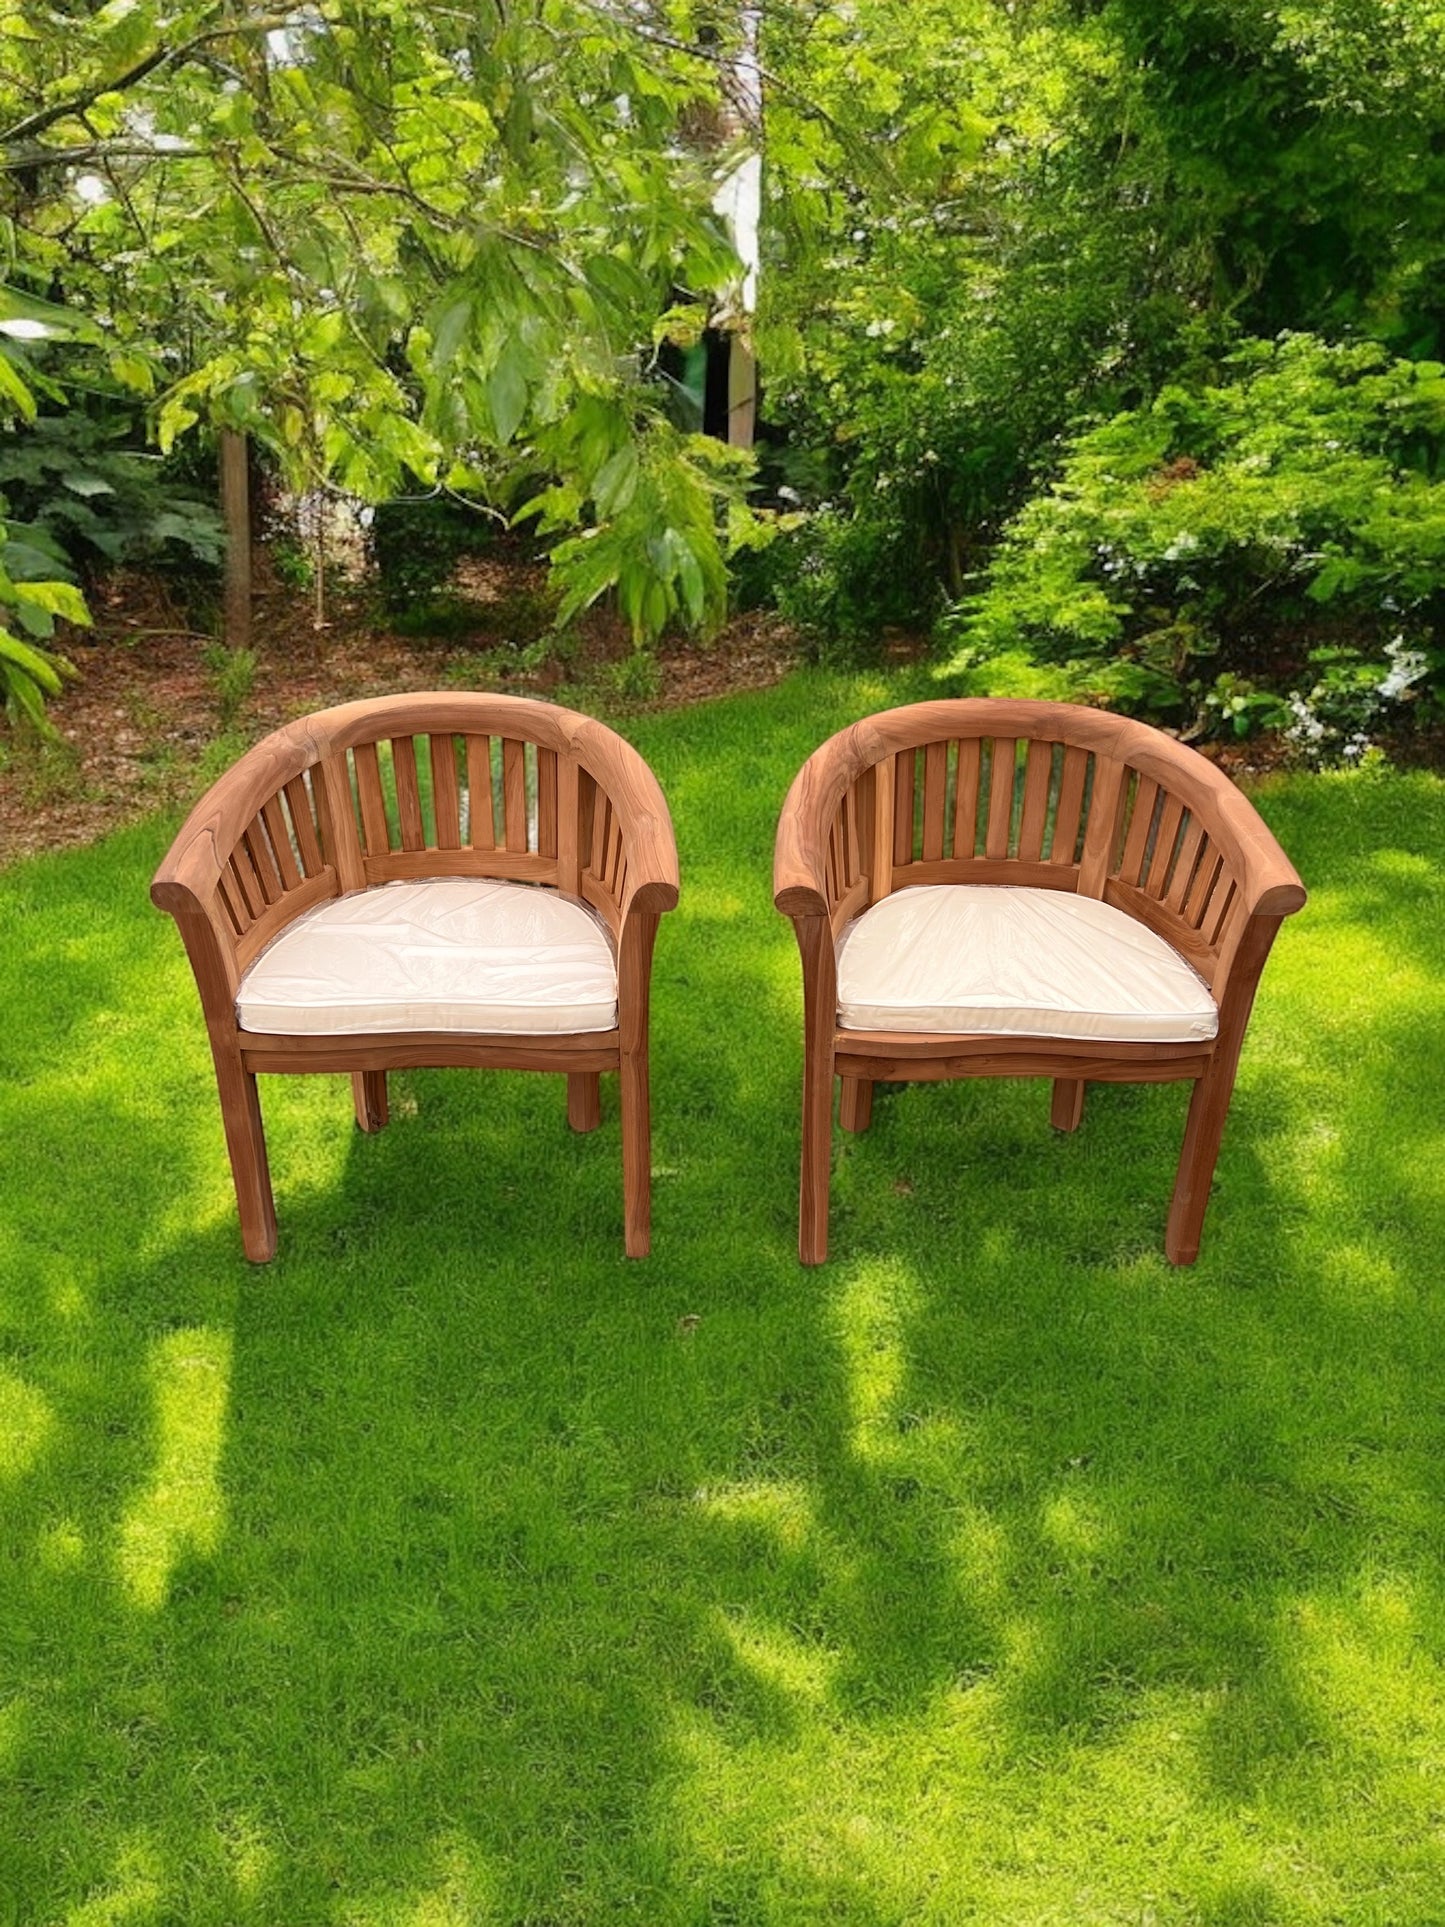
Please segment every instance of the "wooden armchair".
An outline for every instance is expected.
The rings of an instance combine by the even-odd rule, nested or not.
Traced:
[[[852,1132],[867,1128],[874,1081],[1036,1075],[1053,1079],[1052,1123],[1066,1132],[1080,1124],[1086,1082],[1194,1080],[1164,1245],[1174,1265],[1194,1262],[1244,1033],[1261,971],[1280,922],[1307,900],[1297,874],[1250,802],[1199,754],[1141,723],[1081,707],[1031,701],[932,701],[873,715],[836,734],[805,762],[785,801],[775,846],[775,905],[793,921],[803,966],[806,1025],[799,1256],[809,1265],[826,1259],[833,1077],[841,1078],[840,1124]]]
[[[497,695],[419,694],[353,703],[308,716],[264,738],[209,790],[187,819],[151,885],[153,902],[176,918],[195,974],[210,1040],[247,1258],[262,1262],[275,1254],[276,1224],[256,1081],[258,1072],[351,1072],[357,1125],[373,1132],[388,1122],[387,1071],[402,1067],[475,1066],[564,1072],[571,1127],[584,1132],[600,1123],[599,1073],[620,1071],[626,1252],[642,1257],[650,1245],[649,982],[658,918],[678,902],[678,868],[668,808],[651,770],[625,741],[595,721],[552,704]]]

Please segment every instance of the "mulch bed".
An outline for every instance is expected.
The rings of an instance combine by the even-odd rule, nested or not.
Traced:
[[[79,674],[49,707],[60,740],[50,745],[0,740],[11,752],[0,774],[0,866],[27,855],[86,843],[147,812],[193,801],[199,789],[197,764],[221,731],[215,680],[204,659],[213,641],[188,627],[186,617],[153,579],[119,577],[93,598],[96,628],[70,636],[64,650]],[[249,739],[317,708],[382,693],[456,687],[493,688],[566,699],[560,665],[510,674],[478,673],[478,642],[404,638],[379,625],[370,602],[359,596],[333,598],[326,627],[315,627],[307,591],[273,588],[257,598],[254,643],[258,661],[252,690],[231,727]],[[784,623],[768,612],[737,616],[711,644],[667,644],[658,655],[659,683],[655,699],[626,706],[635,710],[673,707],[770,685],[787,673],[797,659],[796,641]],[[585,657],[565,671],[574,683],[598,676],[629,647],[617,625],[602,618],[588,626]]]

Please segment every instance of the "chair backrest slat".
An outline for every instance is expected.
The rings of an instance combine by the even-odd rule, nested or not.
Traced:
[[[862,840],[859,822],[861,803],[859,785],[853,785],[845,793],[842,806],[846,860],[845,865],[845,879],[849,887],[858,881],[863,872],[862,859]]]
[[[589,867],[594,876],[601,878],[604,874],[606,853],[610,836],[611,822],[611,801],[603,794],[599,793],[594,801],[592,816],[592,840]]]
[[[557,759],[557,832],[558,886],[561,891],[574,897],[580,894],[582,816],[581,783],[591,784],[591,777],[584,778],[575,759],[568,756]]]
[[[261,812],[273,854],[279,869],[284,890],[295,888],[301,881],[302,873],[292,841],[292,831],[286,818],[280,792],[263,804]]]
[[[429,847],[422,809],[414,744],[411,736],[399,736],[391,739],[391,752],[402,850],[413,854]]]
[[[537,795],[537,852],[544,857],[556,857],[558,853],[558,757],[554,751],[539,747],[536,751]]]
[[[303,869],[308,878],[319,874],[324,865],[317,827],[314,797],[308,777],[295,777],[285,784],[284,789]]]
[[[1055,744],[1034,739],[1028,743],[1026,769],[1016,855],[1020,861],[1037,861],[1041,859],[1050,798],[1054,778]]]
[[[243,837],[237,844],[230,858],[230,867],[249,918],[253,919],[261,914],[265,907],[265,897]]]
[[[1227,887],[1222,887],[1226,879],[1221,878],[1221,887],[1217,887],[1201,926],[1202,933],[1211,946],[1218,946],[1223,940],[1228,922],[1236,907],[1238,892],[1233,879],[1227,879]]]
[[[1054,865],[1071,865],[1078,861],[1079,841],[1083,818],[1086,783],[1091,758],[1089,751],[1071,744],[1064,749],[1049,858]]]
[[[267,905],[277,901],[284,893],[281,875],[272,851],[262,815],[258,813],[243,833],[242,841],[249,855]]]
[[[226,918],[237,936],[242,935],[252,919],[239,890],[230,864],[221,870],[218,882],[218,892]]]
[[[525,746],[522,741],[506,737],[503,741],[503,788],[505,844],[508,851],[525,851],[528,846]]]
[[[870,856],[870,901],[875,903],[892,892],[894,832],[893,826],[896,795],[892,763],[890,759],[869,770],[867,778],[872,783],[874,804]]]
[[[1138,885],[1149,846],[1159,792],[1157,784],[1150,779],[1135,776],[1132,782],[1132,796],[1125,806],[1129,810],[1122,854],[1115,871],[1120,881]]]
[[[461,848],[461,823],[456,740],[451,734],[433,735],[427,738],[428,743],[437,848],[444,850],[457,850]]]
[[[892,861],[895,872],[913,862],[916,774],[916,750],[911,747],[893,757],[894,775],[893,835]]]
[[[1016,747],[1013,739],[995,738],[991,746],[988,814],[984,855],[992,861],[1008,857],[1013,807],[1016,769]]]
[[[970,858],[975,856],[981,761],[981,743],[976,737],[960,740],[957,747],[955,801],[952,853],[956,858]]]
[[[376,742],[364,742],[356,745],[352,758],[357,799],[359,803],[364,853],[372,858],[386,855],[392,847]]]
[[[1182,907],[1185,923],[1196,929],[1201,927],[1210,901],[1224,872],[1223,858],[1207,838]]]
[[[1179,853],[1165,899],[1167,908],[1176,914],[1181,914],[1197,865],[1206,842],[1204,827],[1197,816],[1191,814],[1181,842]]]
[[[1185,813],[1182,800],[1166,792],[1160,812],[1152,855],[1142,884],[1146,892],[1157,899],[1164,896],[1177,852],[1180,831]]]
[[[486,735],[468,734],[465,739],[466,749],[468,807],[468,844],[473,850],[493,850],[497,845],[493,801],[491,738]]]
[[[948,745],[946,739],[927,744],[924,755],[924,781],[922,835],[922,859],[926,861],[938,860],[943,856],[945,835],[944,819],[947,784]]]

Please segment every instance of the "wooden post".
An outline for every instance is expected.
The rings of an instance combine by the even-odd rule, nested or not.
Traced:
[[[742,331],[734,331],[728,338],[728,387],[726,440],[732,447],[753,448],[755,437],[758,393],[757,364],[750,342]]]
[[[243,433],[223,428],[220,438],[220,494],[222,515],[227,537],[224,595],[224,637],[226,646],[236,652],[251,646],[251,607],[252,587],[248,441]]]

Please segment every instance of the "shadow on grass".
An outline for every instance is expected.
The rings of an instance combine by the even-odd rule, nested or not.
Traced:
[[[1392,785],[1295,785],[1266,801],[1326,913],[1290,926],[1265,981],[1197,1269],[1171,1272],[1160,1249],[1185,1094],[1165,1088],[1093,1091],[1080,1134],[1051,1134],[1046,1085],[984,1083],[888,1093],[866,1137],[838,1141],[833,1263],[807,1274],[794,1261],[799,1040],[796,958],[756,871],[787,776],[849,702],[849,691],[804,678],[785,691],[647,724],[645,748],[675,794],[686,895],[657,948],[655,1257],[623,1259],[615,1096],[597,1134],[568,1133],[561,1080],[441,1072],[394,1078],[395,1122],[373,1140],[354,1133],[339,1079],[266,1086],[283,1245],[265,1271],[240,1262],[203,1046],[181,964],[142,902],[155,831],[56,867],[34,886],[53,972],[97,895],[108,922],[46,1009],[33,1081],[0,1094],[6,1139],[34,1156],[9,1172],[1,1418],[6,1696],[0,1715],[0,1887],[18,1920],[723,1925],[786,1922],[1432,1920],[1441,1872],[1431,1768],[1445,1747],[1441,1328],[1432,1294],[1444,1223],[1439,893],[1445,831]],[[163,1102],[141,1073],[172,1023]],[[1380,886],[1404,854],[1412,888]]]

